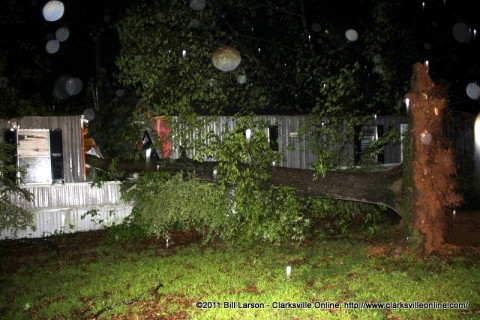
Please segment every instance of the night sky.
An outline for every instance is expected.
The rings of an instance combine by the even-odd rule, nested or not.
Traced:
[[[118,1],[65,1],[65,11],[62,18],[54,22],[46,22],[42,14],[42,9],[46,1],[28,0],[8,0],[7,9],[0,14],[4,17],[2,27],[9,32],[3,32],[4,38],[1,44],[1,50],[7,57],[7,75],[13,82],[22,77],[20,73],[25,69],[35,74],[36,70],[43,76],[41,81],[36,80],[29,83],[16,83],[26,87],[21,88],[33,91],[37,90],[41,94],[52,93],[55,80],[63,75],[81,78],[85,84],[96,75],[95,52],[94,38],[100,39],[101,45],[102,64],[111,66],[114,62],[115,54],[118,49],[118,43],[112,21],[125,9]],[[46,49],[47,40],[55,39],[56,30],[63,27],[69,29],[69,36],[67,40],[60,43],[60,49],[53,54],[49,54]],[[43,73],[42,68],[46,68],[49,72]]]
[[[44,98],[49,103],[54,103],[53,92],[55,83],[62,76],[81,79],[83,86],[81,92],[67,99],[71,102],[85,100],[86,88],[100,70],[112,79],[111,75],[115,70],[114,63],[116,53],[119,49],[114,23],[133,1],[124,1],[102,0],[96,1],[72,0],[64,1],[65,12],[62,18],[54,22],[47,22],[42,15],[42,9],[47,0],[2,0],[2,10],[0,14],[0,27],[3,31],[0,52],[6,59],[6,66],[4,74],[0,75],[2,82],[8,81],[26,94],[35,94]],[[416,45],[419,53],[419,60],[428,60],[431,66],[430,71],[434,80],[446,80],[450,86],[450,98],[452,107],[457,110],[476,112],[480,111],[480,103],[469,98],[466,93],[467,83],[480,82],[480,35],[475,33],[480,29],[480,11],[473,8],[473,1],[443,0],[407,0],[403,12],[398,12],[398,18],[410,21],[414,17],[412,25],[406,27],[411,28],[418,37]],[[369,26],[370,13],[366,11],[368,0],[311,1],[305,0],[309,15],[308,19],[313,22],[326,17],[335,23],[338,33],[344,32],[348,28],[356,28],[361,36],[362,28]],[[63,27],[69,29],[69,38],[60,44],[60,48],[55,54],[49,54],[46,49],[47,40],[55,39],[56,30]],[[460,33],[466,26],[470,32],[470,36]],[[459,31],[460,35],[454,36],[454,30]],[[95,39],[99,45],[95,48]]]

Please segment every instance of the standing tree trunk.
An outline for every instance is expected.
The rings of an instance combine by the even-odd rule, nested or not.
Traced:
[[[414,211],[413,228],[424,237],[424,253],[427,255],[440,250],[443,244],[452,208],[459,205],[462,199],[455,191],[457,183],[456,178],[456,169],[450,140],[444,134],[447,101],[445,88],[435,85],[428,74],[428,66],[418,63],[414,65],[411,91],[405,97],[410,100],[410,109],[412,121],[412,126],[410,130],[413,155],[412,163],[413,181],[413,205]]]

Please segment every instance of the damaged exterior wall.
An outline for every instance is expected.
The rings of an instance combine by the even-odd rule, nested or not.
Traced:
[[[100,188],[94,187],[85,181],[83,138],[83,116],[69,116],[65,117],[28,117],[13,119],[9,121],[0,121],[0,128],[10,129],[14,128],[29,129],[54,129],[58,128],[62,130],[64,184],[28,184],[21,187],[34,194],[34,199],[31,203],[21,199],[12,199],[21,206],[33,212],[36,230],[29,229],[19,232],[16,236],[4,230],[0,231],[0,239],[31,237],[42,237],[50,234],[101,229],[114,223],[119,223],[131,213],[132,206],[122,201],[120,195],[120,182],[106,182]],[[301,132],[309,117],[304,115],[282,116],[266,115],[254,117],[254,120],[263,120],[271,127],[276,127],[276,140],[278,147],[278,152],[282,155],[283,161],[279,166],[301,169],[311,169],[311,165],[317,157],[308,149],[308,142],[302,137]],[[205,130],[221,135],[225,128],[233,129],[236,121],[234,117],[221,116],[210,122],[206,121],[206,117],[200,117],[198,121],[205,120]],[[372,126],[382,126],[386,129],[391,128],[400,131],[400,125],[406,121],[403,115],[378,117],[365,125]],[[401,163],[401,145],[387,145],[384,156],[385,164]],[[344,157],[345,165],[350,165],[355,155],[354,146],[352,145],[345,149]],[[177,146],[173,145],[170,157],[177,158],[181,155]],[[191,158],[195,155],[195,150],[190,150],[186,155]],[[85,215],[88,211],[97,215]],[[332,145],[333,150],[338,146]]]
[[[43,185],[26,185],[21,187],[35,196],[31,202],[17,196],[11,196],[11,201],[31,211],[34,215],[35,230],[30,228],[20,231],[15,235],[8,231],[1,230],[0,239],[26,238],[36,238],[61,233],[67,233],[102,229],[113,224],[120,224],[131,212],[133,206],[121,200],[120,182],[106,182],[100,187],[95,187],[88,183],[82,183]],[[87,214],[90,210],[91,214]]]
[[[64,183],[81,182],[86,181],[85,177],[83,140],[83,116],[78,116],[42,117],[31,116],[18,118],[14,118],[9,120],[0,120],[0,129],[62,129],[63,159]]]
[[[85,175],[83,137],[83,116],[65,116],[63,117],[25,117],[8,120],[0,120],[0,129],[39,132],[54,129],[61,129],[63,161],[63,183],[33,183],[23,184],[22,188],[33,194],[33,201],[27,201],[17,195],[10,195],[12,202],[32,212],[34,216],[35,230],[29,228],[14,234],[7,230],[0,230],[0,239],[27,238],[35,238],[47,236],[53,234],[102,229],[113,224],[120,224],[131,212],[133,206],[121,200],[120,182],[106,182],[99,187],[95,187],[86,181]],[[38,152],[38,146],[29,146],[34,155]],[[34,139],[30,144],[35,143]]]

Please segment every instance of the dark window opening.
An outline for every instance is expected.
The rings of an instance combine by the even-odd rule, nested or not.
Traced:
[[[50,132],[50,145],[51,159],[52,181],[54,183],[63,183],[64,179],[63,158],[63,150],[62,129],[51,129]]]
[[[271,150],[276,151],[280,150],[279,149],[278,139],[279,129],[278,125],[268,126],[268,133],[269,143]]]
[[[370,144],[377,140],[384,135],[384,127],[382,124],[377,126],[355,126],[354,147],[354,161],[356,165],[360,165],[366,161],[368,162],[368,159],[365,158],[369,148]],[[378,154],[374,160],[380,163],[385,163],[385,156],[383,152]]]

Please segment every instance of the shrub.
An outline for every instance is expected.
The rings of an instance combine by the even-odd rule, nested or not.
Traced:
[[[236,208],[243,221],[239,229],[244,238],[249,239],[261,240],[270,242],[285,241],[300,241],[304,240],[309,236],[310,220],[305,216],[306,212],[304,202],[295,194],[291,188],[285,187],[276,187],[272,186],[266,190],[258,190],[244,194],[247,190],[238,190],[236,193]]]
[[[204,241],[210,241],[216,238],[220,238],[225,240],[244,239],[268,241],[303,240],[308,236],[309,220],[304,218],[305,212],[302,201],[295,195],[291,189],[284,187],[272,187],[266,190],[253,190],[249,192],[243,188],[227,188],[223,185],[200,182],[193,174],[187,175],[180,173],[172,176],[162,173],[149,173],[140,178],[137,185],[124,193],[124,198],[128,201],[134,201],[134,206],[131,217],[121,226],[114,227],[118,237],[124,234],[127,238],[134,239],[133,235],[126,231],[125,226],[130,226],[130,230],[137,230],[137,232],[167,238],[171,231],[195,231],[204,236]]]
[[[163,173],[148,173],[140,179],[136,187],[125,192],[124,199],[135,201],[132,216],[131,224],[139,226],[148,234],[168,238],[170,231],[175,230],[187,231],[194,230],[204,235],[209,239],[219,233],[228,208],[226,201],[222,198],[218,188],[211,184],[201,182],[192,175],[185,177],[183,173],[179,173],[173,176]]]
[[[11,201],[12,195],[19,199],[23,198],[27,200],[31,200],[33,195],[20,187],[17,180],[17,167],[16,167],[13,155],[15,146],[0,141],[0,230],[4,230],[12,232],[14,235],[20,230],[30,227],[34,228],[33,213],[19,206]]]

